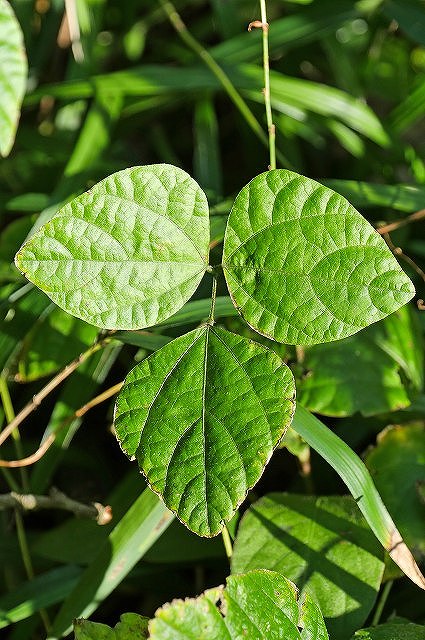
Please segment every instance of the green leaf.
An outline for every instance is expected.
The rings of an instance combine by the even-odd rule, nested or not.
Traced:
[[[70,632],[73,619],[91,615],[103,601],[125,577],[170,524],[172,516],[158,499],[150,490],[146,489],[133,504],[123,517],[116,525],[106,540],[100,547],[98,553],[82,574],[79,581],[63,603],[53,622],[49,637],[50,640],[56,639]]]
[[[75,619],[74,624],[75,640],[141,640],[148,637],[148,626],[149,618],[143,617],[134,613],[125,613],[120,616],[120,621],[113,629],[104,624],[96,623],[83,619]]]
[[[106,92],[116,90],[127,96],[139,97],[154,96],[163,103],[174,104],[178,94],[198,96],[200,91],[210,90],[223,91],[220,83],[208,68],[199,66],[181,68],[156,65],[146,65],[134,69],[96,76],[92,81],[78,81],[53,85],[37,90],[26,98],[26,104],[30,105],[38,102],[47,93],[52,96],[65,99],[79,98],[92,96],[94,92],[93,85],[100,86]],[[381,146],[389,145],[389,139],[379,120],[370,107],[361,100],[336,88],[301,78],[287,76],[275,71],[271,71],[272,105],[276,111],[292,117],[295,111],[297,119],[306,117],[306,113],[311,112],[320,116],[337,118],[356,131],[366,136]],[[254,65],[225,66],[226,73],[233,85],[252,101],[263,103],[261,91],[264,82],[262,70]],[[135,112],[146,109],[146,98],[137,105],[132,105],[127,113]]]
[[[248,490],[258,481],[271,455],[292,419],[295,389],[291,372],[276,354],[263,346],[219,328],[205,325],[170,343],[144,360],[130,372],[118,397],[116,405],[115,430],[122,449],[130,457],[135,456],[152,489],[161,496],[165,503],[189,529],[203,536],[216,536],[244,499]]]
[[[96,326],[112,329],[137,329],[156,324],[172,315],[191,297],[201,280],[208,263],[209,223],[206,197],[195,181],[182,170],[168,165],[152,165],[143,167],[134,167],[111,175],[66,205],[24,244],[15,259],[17,267],[62,309]]]
[[[425,430],[421,423],[399,427],[392,427],[382,432],[378,438],[377,446],[368,453],[366,464],[375,482],[380,493],[394,515],[394,519],[407,543],[418,552],[425,555],[425,505],[422,500],[418,488],[425,479]]]
[[[358,334],[332,344],[317,345],[305,350],[303,365],[306,372],[300,380],[297,387],[301,404],[311,410],[326,415],[341,417],[352,415],[358,411],[366,416],[393,411],[407,407],[411,401],[405,381],[406,375],[418,392],[422,387],[423,375],[422,366],[423,358],[422,335],[408,306],[406,306],[382,321]]]
[[[358,15],[358,11],[351,3],[344,0],[339,0],[337,5],[331,0],[321,0],[319,4],[280,19],[273,20],[273,26],[270,30],[269,41],[270,53],[279,54],[284,46],[286,50],[304,45],[309,42],[319,39],[330,33],[334,33],[338,27],[350,19]],[[259,31],[254,30],[250,33],[242,33],[232,38],[227,39],[211,49],[211,53],[215,59],[221,63],[234,66],[242,62],[261,59],[261,35]]]
[[[20,115],[20,110],[26,87],[27,65],[22,31],[9,2],[5,0],[0,0],[0,131],[0,155],[6,157],[10,152],[14,141]]]
[[[353,635],[352,640],[425,640],[425,626],[418,625],[413,623],[402,624],[389,622],[378,626],[359,630]]]
[[[24,340],[21,352],[18,357],[19,381],[28,382],[50,374],[65,366],[72,360],[92,345],[98,332],[96,328],[81,321],[64,312],[60,309],[51,305],[52,311],[40,317]]]
[[[250,507],[240,523],[232,557],[232,573],[238,573],[262,567],[279,572],[295,582],[303,593],[309,593],[319,605],[332,637],[344,639],[365,621],[376,599],[384,570],[383,551],[361,514],[353,499],[346,497],[319,497],[273,493],[262,498]]]
[[[334,468],[348,488],[376,537],[388,552],[391,558],[414,583],[425,590],[425,579],[418,567],[410,551],[404,542],[399,532],[383,502],[364,463],[349,446],[319,420],[299,404],[294,416],[292,427],[306,442]]]
[[[217,118],[213,101],[208,94],[196,101],[194,117],[194,169],[197,180],[209,196],[210,193],[215,202],[222,197],[222,187],[223,177],[220,156],[219,133]]]
[[[339,180],[335,179],[323,181],[326,185],[346,197],[355,206],[361,208],[373,207],[377,206],[405,212],[414,212],[422,208],[425,197],[425,187],[421,186],[405,184],[386,185],[350,180]]]
[[[425,10],[423,2],[415,0],[386,0],[383,4],[383,11],[390,20],[395,20],[403,31],[412,39],[421,45],[425,45]]]
[[[307,594],[304,600],[298,600],[296,586],[278,573],[264,570],[260,570],[241,575],[227,577],[227,586],[210,589],[196,599],[176,600],[158,610],[149,625],[150,636],[151,640],[190,640],[194,639],[237,640],[244,638],[251,640],[328,640],[328,635],[319,608]]]
[[[0,629],[25,619],[31,616],[41,609],[57,603],[64,599],[72,590],[75,586],[81,573],[81,569],[76,566],[69,565],[54,569],[39,575],[34,579],[24,583],[0,599]]]
[[[389,122],[391,127],[396,133],[401,134],[408,130],[419,120],[423,117],[423,107],[425,96],[425,74],[419,73],[410,93],[403,101],[396,105],[390,115]]]
[[[395,311],[410,300],[414,294],[413,285],[404,273],[381,237],[361,215],[340,195],[310,179],[286,170],[274,170],[257,176],[238,194],[229,217],[224,243],[223,266],[228,286],[235,305],[248,323],[257,331],[280,342],[310,345],[344,338]]]

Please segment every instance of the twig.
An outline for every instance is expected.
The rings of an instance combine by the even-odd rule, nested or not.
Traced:
[[[390,223],[378,226],[377,231],[382,235],[390,233],[390,232],[407,225],[411,223],[425,218],[425,209],[422,209],[406,217]]]
[[[97,396],[78,409],[70,416],[65,419],[57,428],[54,433],[49,434],[39,447],[36,452],[27,457],[16,460],[12,460],[8,461],[0,459],[0,468],[13,468],[30,466],[39,460],[44,455],[54,442],[59,432],[76,418],[82,417],[92,408],[108,399],[119,392],[123,384],[122,381]]]
[[[269,26],[267,19],[266,0],[260,0],[261,12],[261,21],[256,20],[248,25],[248,31],[250,31],[254,28],[261,28],[263,37],[263,58],[264,80],[264,88],[263,92],[266,111],[266,115],[268,131],[268,139],[270,159],[269,169],[276,169],[275,127],[273,121],[271,104],[270,81],[269,52],[269,42],[268,40]]]
[[[53,487],[48,496],[31,494],[22,494],[14,492],[0,495],[0,510],[19,507],[25,511],[31,511],[41,509],[59,509],[69,511],[75,514],[75,516],[88,518],[96,520],[99,525],[104,525],[110,522],[112,518],[112,508],[108,505],[105,506],[97,502],[93,503],[89,505],[75,501]]]
[[[389,247],[394,255],[405,261],[422,279],[425,283],[425,272],[406,254],[403,251],[400,247],[395,246],[390,237],[388,233],[384,233],[384,238]]]
[[[264,131],[260,123],[256,118],[225,72],[214,59],[211,55],[191,34],[172,3],[168,0],[159,0],[159,2],[177,33],[189,48],[197,54],[208,67],[218,80],[234,104],[258,138],[267,146],[269,146],[269,140]],[[286,162],[284,158],[280,156],[280,161]]]
[[[99,341],[77,357],[45,385],[41,391],[34,395],[33,398],[16,416],[5,428],[0,434],[0,446],[23,421],[36,409],[37,409],[45,398],[86,360],[100,349],[106,345],[110,339],[106,338]]]

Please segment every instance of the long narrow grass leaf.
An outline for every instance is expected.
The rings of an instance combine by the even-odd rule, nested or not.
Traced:
[[[318,419],[298,404],[292,425],[295,431],[333,467],[345,483],[353,496],[373,532],[394,561],[413,582],[425,590],[425,579],[418,567],[410,551],[404,542],[376,489],[372,479],[365,465],[352,449]]]

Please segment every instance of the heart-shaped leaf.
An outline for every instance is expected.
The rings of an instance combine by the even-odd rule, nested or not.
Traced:
[[[191,297],[199,284],[208,264],[209,216],[206,196],[194,180],[182,170],[169,165],[152,165],[127,169],[113,174],[67,204],[23,245],[15,259],[17,267],[58,305],[66,311],[94,325],[109,329],[135,329],[153,325],[171,316]]]
[[[0,155],[7,156],[12,148],[19,119],[22,100],[25,92],[27,73],[27,64],[22,31],[9,2],[5,0],[0,0]]]
[[[291,371],[275,353],[258,344],[220,328],[205,325],[173,341],[144,360],[130,372],[117,399],[115,425],[116,433],[121,446],[128,456],[135,456],[152,489],[161,496],[165,503],[189,529],[200,535],[211,536],[218,534],[244,499],[248,490],[258,481],[271,455],[293,418],[295,387]]]
[[[309,596],[299,600],[295,585],[278,573],[263,570],[227,577],[227,586],[208,590],[197,599],[176,600],[158,610],[149,624],[150,640],[174,640],[178,637],[182,640],[202,639],[209,640],[237,640],[244,638],[251,640],[328,640],[328,634],[319,608]]]
[[[342,196],[312,180],[287,170],[273,170],[258,176],[242,189],[236,199],[229,217],[224,243],[223,266],[228,286],[235,305],[246,320],[255,330],[280,342],[309,345],[340,339],[350,335],[390,314],[409,301],[414,294],[413,284],[404,273],[381,237],[371,226]]]

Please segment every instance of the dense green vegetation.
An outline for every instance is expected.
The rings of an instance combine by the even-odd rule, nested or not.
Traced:
[[[413,640],[425,638],[424,580],[419,570],[425,554],[425,464],[423,338],[425,178],[423,120],[425,85],[425,3],[421,0],[268,0],[268,30],[261,24],[266,2],[211,0],[152,1],[76,0],[0,1],[0,194],[2,231],[0,245],[0,358],[2,509],[0,626],[10,638],[58,638],[71,632],[73,619],[81,618],[74,628],[77,640],[152,638],[248,638]],[[269,104],[262,48],[269,44],[271,99]],[[276,167],[271,119],[276,127]]]

